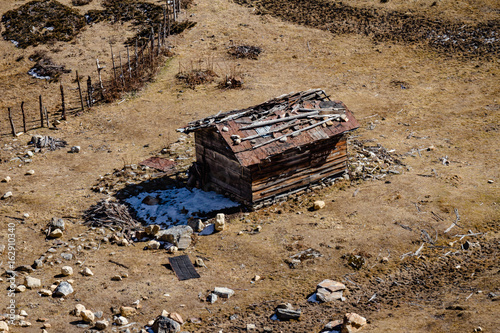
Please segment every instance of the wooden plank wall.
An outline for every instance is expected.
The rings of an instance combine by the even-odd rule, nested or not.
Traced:
[[[196,151],[196,160],[200,163],[204,164],[206,172],[207,180],[212,188],[219,192],[224,193],[228,192],[237,200],[249,204],[252,200],[251,177],[249,169],[241,166],[232,153],[232,151],[228,150],[223,139],[218,133],[213,130],[203,129],[195,133]]]
[[[341,136],[317,142],[307,147],[303,147],[301,150],[295,149],[289,152],[272,157],[260,164],[251,167],[252,179],[252,199],[253,203],[268,199],[279,194],[309,185],[317,182],[325,178],[339,174],[346,170],[347,164],[347,152],[346,139]]]

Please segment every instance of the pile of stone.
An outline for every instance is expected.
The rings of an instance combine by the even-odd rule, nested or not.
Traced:
[[[66,229],[65,221],[61,218],[53,217],[51,221],[47,224],[47,227],[45,231],[47,236],[47,238],[55,239],[57,238],[61,238],[63,235],[63,233]]]
[[[326,279],[317,284],[316,291],[308,299],[309,302],[318,302],[322,303],[325,302],[329,302],[337,300],[345,301],[345,298],[343,297],[343,293],[346,289],[346,286],[342,283],[332,280]]]

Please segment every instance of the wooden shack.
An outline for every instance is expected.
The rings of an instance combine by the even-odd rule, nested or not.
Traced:
[[[315,89],[297,93],[290,93],[249,108],[222,113],[192,122],[178,131],[186,133],[194,132],[196,148],[196,172],[201,186],[206,189],[216,190],[252,207],[258,207],[263,204],[269,204],[315,185],[328,182],[347,171],[347,154],[346,133],[360,126],[345,104],[339,101],[332,101],[323,90]]]

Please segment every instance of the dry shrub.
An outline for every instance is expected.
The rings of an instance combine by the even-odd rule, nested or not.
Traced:
[[[176,76],[176,78],[184,83],[193,89],[198,85],[213,82],[218,75],[214,71],[210,69],[194,69],[188,72],[179,72]]]
[[[238,46],[233,46],[229,47],[228,53],[232,56],[236,58],[240,58],[251,59],[256,60],[262,51],[263,50],[259,47],[246,45],[242,45]]]
[[[83,6],[88,4],[92,2],[94,0],[72,0],[72,4],[75,6]]]
[[[226,76],[224,81],[223,79],[218,85],[219,88],[222,89],[234,89],[241,88],[243,84],[243,81],[241,77],[239,76]]]

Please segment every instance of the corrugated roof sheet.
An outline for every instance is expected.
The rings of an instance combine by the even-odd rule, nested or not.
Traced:
[[[190,123],[179,131],[189,133],[202,128],[215,127],[222,136],[241,164],[245,166],[256,164],[262,160],[274,155],[321,140],[329,138],[358,128],[359,124],[343,102],[330,100],[323,90],[314,89],[302,92],[287,94],[250,108],[239,110],[235,110],[198,120]]]

